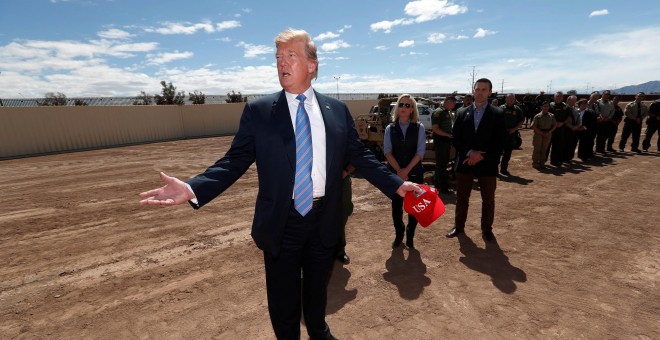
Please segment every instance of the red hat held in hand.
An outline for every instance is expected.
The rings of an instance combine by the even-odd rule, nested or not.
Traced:
[[[438,192],[436,188],[421,184],[420,186],[424,191],[418,194],[413,191],[407,192],[404,198],[404,208],[406,212],[414,216],[422,227],[427,227],[437,219],[445,212],[445,208],[444,204],[438,195]]]

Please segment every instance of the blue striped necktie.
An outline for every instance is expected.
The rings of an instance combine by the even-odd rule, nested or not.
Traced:
[[[302,93],[296,97],[299,101],[299,104],[296,115],[296,126],[295,130],[296,144],[296,168],[294,190],[294,206],[299,213],[304,216],[311,210],[313,201],[313,191],[311,175],[312,165],[312,147],[311,130],[309,118],[304,106],[304,102],[306,98]]]

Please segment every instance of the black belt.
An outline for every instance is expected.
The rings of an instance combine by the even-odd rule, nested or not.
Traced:
[[[318,197],[313,199],[312,207],[315,209],[318,209],[323,207],[323,202],[324,204],[325,197]]]
[[[318,198],[313,198],[312,204],[312,208],[314,209],[318,209],[323,207],[325,199],[325,197],[316,197]],[[295,204],[294,200],[292,200],[291,204],[292,208]]]

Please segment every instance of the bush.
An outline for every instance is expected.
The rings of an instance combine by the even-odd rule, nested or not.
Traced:
[[[45,98],[42,100],[37,100],[37,104],[40,106],[66,106],[67,104],[67,96],[62,93],[59,92],[55,93],[49,92],[45,94]]]

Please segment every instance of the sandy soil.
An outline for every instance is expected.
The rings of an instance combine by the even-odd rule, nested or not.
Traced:
[[[443,237],[453,222],[455,197],[443,194],[447,213],[428,228],[420,228],[416,237],[416,250],[389,247],[394,235],[387,198],[360,177],[354,180],[355,212],[347,225],[349,265],[336,264],[330,286],[327,322],[339,339],[660,339],[660,220],[657,213],[660,159],[658,152],[638,155],[629,152],[600,157],[588,165],[577,161],[572,168],[539,172],[531,168],[531,131],[523,129],[524,149],[514,153],[510,170],[515,177],[498,181],[495,227],[499,245],[484,245],[478,229],[480,210],[479,192],[473,192],[466,237],[458,240]],[[249,235],[256,193],[256,173],[253,168],[223,195],[198,212],[186,205],[172,208],[139,207],[137,193],[160,185],[157,171],[184,178],[197,174],[226,151],[232,137],[220,137],[0,161],[0,339],[272,339],[273,335],[267,313],[262,257]]]

